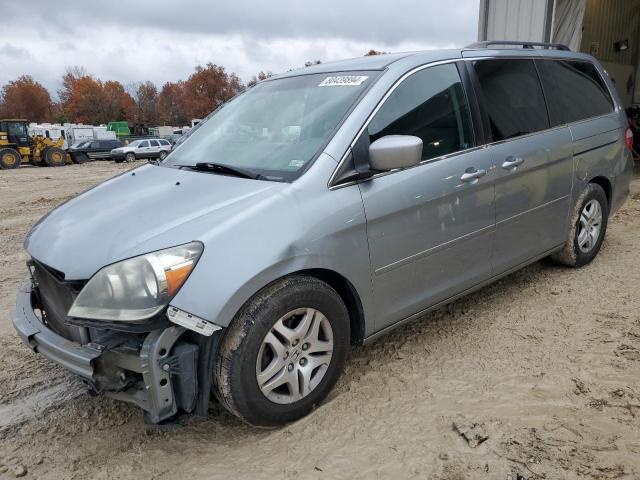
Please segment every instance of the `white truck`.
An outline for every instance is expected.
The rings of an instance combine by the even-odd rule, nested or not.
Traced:
[[[117,140],[116,132],[108,131],[106,126],[73,125],[66,127],[66,134],[67,144],[71,146],[80,142],[90,140]]]

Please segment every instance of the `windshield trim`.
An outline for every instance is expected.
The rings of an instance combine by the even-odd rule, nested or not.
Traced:
[[[313,165],[326,149],[328,145],[333,139],[342,126],[362,100],[381,77],[388,68],[368,70],[367,69],[347,70],[339,70],[328,72],[322,72],[319,74],[341,74],[352,75],[369,73],[371,80],[355,99],[346,111],[340,120],[308,162],[290,178],[275,179],[272,171],[270,175],[256,169],[251,169],[256,173],[260,173],[262,176],[261,180],[285,183],[293,183],[306,173]],[[200,122],[193,130],[205,123],[232,101],[250,91],[257,85],[271,81],[283,80],[310,75],[318,75],[320,72],[301,72],[300,75],[296,75],[272,78],[266,79],[237,93],[236,95],[226,102],[220,105]],[[167,165],[161,162],[160,166],[171,168],[176,165]],[[183,143],[173,150],[176,151]]]

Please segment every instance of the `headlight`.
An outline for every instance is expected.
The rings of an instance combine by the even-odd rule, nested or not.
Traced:
[[[199,241],[150,253],[122,261],[105,267],[93,276],[81,291],[67,314],[71,317],[101,320],[134,322],[148,319],[161,311],[180,288],[194,267],[203,250],[203,246]]]

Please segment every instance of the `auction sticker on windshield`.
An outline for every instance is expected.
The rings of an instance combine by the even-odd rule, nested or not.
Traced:
[[[318,86],[322,87],[329,86],[358,86],[362,84],[369,76],[332,76],[324,79]]]

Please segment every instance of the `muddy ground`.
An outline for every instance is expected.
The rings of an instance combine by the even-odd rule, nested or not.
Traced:
[[[79,383],[66,372],[27,350],[14,334],[8,318],[17,285],[26,276],[22,240],[30,225],[54,206],[98,182],[132,166],[102,162],[55,169],[29,167],[0,173],[0,478],[86,479],[129,478],[357,479],[361,478],[506,479],[640,478],[640,180],[634,180],[632,197],[611,221],[603,250],[591,265],[576,271],[541,261],[448,307],[400,328],[370,346],[353,348],[345,373],[328,400],[310,416],[284,428],[268,431],[249,428],[213,404],[207,420],[194,420],[181,427],[145,427],[138,409],[109,399],[88,397]],[[70,250],[92,246],[69,244]]]

